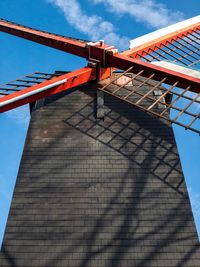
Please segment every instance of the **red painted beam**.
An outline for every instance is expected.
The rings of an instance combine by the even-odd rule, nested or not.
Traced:
[[[0,19],[0,31],[31,41],[47,46],[78,56],[85,58],[89,60],[94,60],[103,62],[104,60],[105,51],[112,50],[114,47],[103,43],[97,42],[96,43],[90,42],[89,43],[79,40],[62,36],[61,36],[31,28],[11,22]]]
[[[18,25],[2,20],[0,22],[0,30],[30,40],[47,45],[48,46],[86,58],[95,62],[99,62],[101,65],[100,74],[101,71],[103,66],[106,71],[106,68],[113,67],[119,69],[126,70],[132,66],[135,68],[131,72],[136,73],[143,70],[142,76],[148,77],[152,74],[155,73],[154,79],[159,81],[166,77],[166,83],[173,84],[178,81],[178,86],[182,88],[186,88],[189,86],[191,86],[190,90],[194,92],[200,92],[199,83],[200,85],[200,80],[197,78],[193,78],[190,76],[177,72],[158,66],[125,56],[126,52],[120,54],[116,53],[114,47],[103,44],[98,42],[94,43],[87,44],[83,42],[68,38],[62,37],[32,29],[19,25]],[[111,75],[112,71],[108,70],[105,76],[101,74],[100,75],[100,79],[104,79]],[[187,31],[194,30],[194,26],[192,29],[190,26],[190,29],[186,29],[178,34],[183,34]],[[164,36],[164,38],[168,38],[169,41],[169,36]],[[163,42],[163,39],[159,41]]]
[[[0,19],[0,31],[3,32],[35,42],[53,48],[66,52],[82,57],[86,58],[87,56],[86,43],[80,40],[81,41],[71,38],[63,37],[61,36],[30,28],[17,24],[7,21]]]
[[[200,78],[194,78],[188,75],[173,71],[166,68],[154,65],[150,63],[143,62],[137,59],[134,59],[127,56],[125,56],[121,54],[116,54],[112,55],[107,55],[106,61],[107,60],[108,65],[119,69],[126,70],[130,68],[132,65],[133,69],[129,72],[138,73],[142,70],[143,70],[142,76],[147,77],[154,73],[156,75],[152,78],[159,81],[166,77],[165,83],[172,85],[173,84],[178,81],[178,83],[177,87],[184,88],[184,89],[191,85],[190,90],[197,93],[200,93]]]
[[[155,51],[167,44],[172,43],[179,40],[179,39],[183,38],[188,35],[200,29],[200,23],[197,23],[193,25],[174,32],[161,37],[149,42],[145,43],[142,45],[129,50],[123,52],[122,54],[128,56],[130,56],[136,58],[141,58],[139,57],[144,56],[148,53],[152,53],[152,50]]]
[[[43,98],[59,93],[88,82],[96,79],[96,75],[93,68],[87,67],[80,69],[70,73],[66,74],[60,76],[33,86],[24,89],[6,96],[0,98],[0,113],[7,111],[25,104],[33,102],[39,99]]]

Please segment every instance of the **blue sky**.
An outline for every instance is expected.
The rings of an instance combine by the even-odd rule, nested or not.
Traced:
[[[28,0],[0,0],[0,17],[6,19],[22,24],[48,31],[90,40],[94,40],[105,39],[109,44],[114,44],[122,50],[128,49],[128,40],[163,27],[180,20],[199,15],[200,7],[198,0],[184,0],[180,1],[169,0],[165,1],[161,0],[103,0],[36,0],[32,1]],[[84,60],[53,49],[29,42],[25,40],[0,33],[0,60],[1,64],[0,73],[0,84],[4,83],[16,78],[36,71],[49,72],[56,70],[73,70],[81,67],[86,64]],[[28,106],[24,106],[0,115],[0,231],[0,244],[1,244],[13,191],[29,122]],[[198,135],[185,130],[175,125],[174,130],[183,169],[189,190],[191,202],[198,231],[200,236],[200,181],[199,177],[200,169],[200,158],[199,154],[200,142],[200,138]]]

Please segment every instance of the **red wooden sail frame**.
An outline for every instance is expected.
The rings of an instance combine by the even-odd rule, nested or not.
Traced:
[[[173,85],[177,81],[179,87],[184,88],[190,87],[190,91],[197,93],[200,93],[200,78],[195,77],[162,67],[133,58],[134,55],[148,50],[150,46],[154,49],[167,41],[171,41],[173,38],[177,39],[184,35],[189,33],[200,27],[200,23],[197,23],[188,27],[158,39],[152,43],[148,43],[133,50],[130,50],[120,53],[112,46],[105,44],[102,42],[93,43],[54,34],[30,28],[4,20],[0,20],[0,31],[26,39],[47,46],[88,59],[90,63],[90,68],[89,66],[77,71],[60,76],[55,82],[55,78],[37,85],[13,93],[8,96],[4,96],[0,98],[0,113],[24,104],[35,101],[37,99],[49,96],[56,93],[79,85],[95,79],[96,78],[100,80],[107,78],[112,74],[111,68],[126,70],[130,68],[130,72],[137,73],[141,71],[143,76],[148,78],[152,74],[155,80],[162,81],[165,77],[165,82],[170,85]],[[46,83],[50,88],[42,92],[29,94],[25,96],[27,92],[37,90],[46,86]],[[67,81],[57,85],[56,81],[60,81],[66,77]],[[10,103],[6,105],[5,103]]]

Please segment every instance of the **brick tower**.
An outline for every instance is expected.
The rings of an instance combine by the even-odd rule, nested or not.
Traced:
[[[175,141],[171,126],[111,96],[104,94],[103,119],[96,119],[96,106],[97,98],[96,93],[93,89],[94,85],[88,85],[45,99],[43,107],[35,108],[32,115],[10,211],[2,247],[0,262],[0,267],[92,267],[96,266],[101,267],[141,267],[176,266],[199,267],[200,260],[199,243]],[[156,109],[162,108],[157,104]]]

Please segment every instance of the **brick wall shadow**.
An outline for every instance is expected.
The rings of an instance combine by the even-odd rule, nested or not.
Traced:
[[[64,122],[92,138],[102,143],[126,157],[134,163],[141,167],[145,161],[145,155],[151,155],[152,147],[155,152],[152,158],[150,156],[149,161],[153,158],[153,162],[151,162],[151,170],[152,174],[172,188],[182,194],[184,194],[185,186],[182,189],[181,186],[184,180],[177,149],[175,145],[175,141],[171,127],[161,120],[151,116],[126,103],[122,103],[120,100],[114,99],[115,105],[113,105],[113,98],[108,96],[107,96],[106,100],[105,114],[105,120],[96,120],[94,112],[94,101],[92,101],[70,117],[64,120]],[[146,164],[150,164],[147,161]]]
[[[5,260],[1,266],[23,267],[32,266],[108,267],[129,267],[186,266],[190,267],[199,266],[199,246],[186,187],[171,127],[132,107],[106,95],[105,110],[106,114],[104,121],[96,121],[94,114],[95,93],[85,89],[79,92],[74,91],[66,97],[60,98],[55,101],[48,101],[48,105],[33,114],[14,195],[1,254],[4,254]]]

